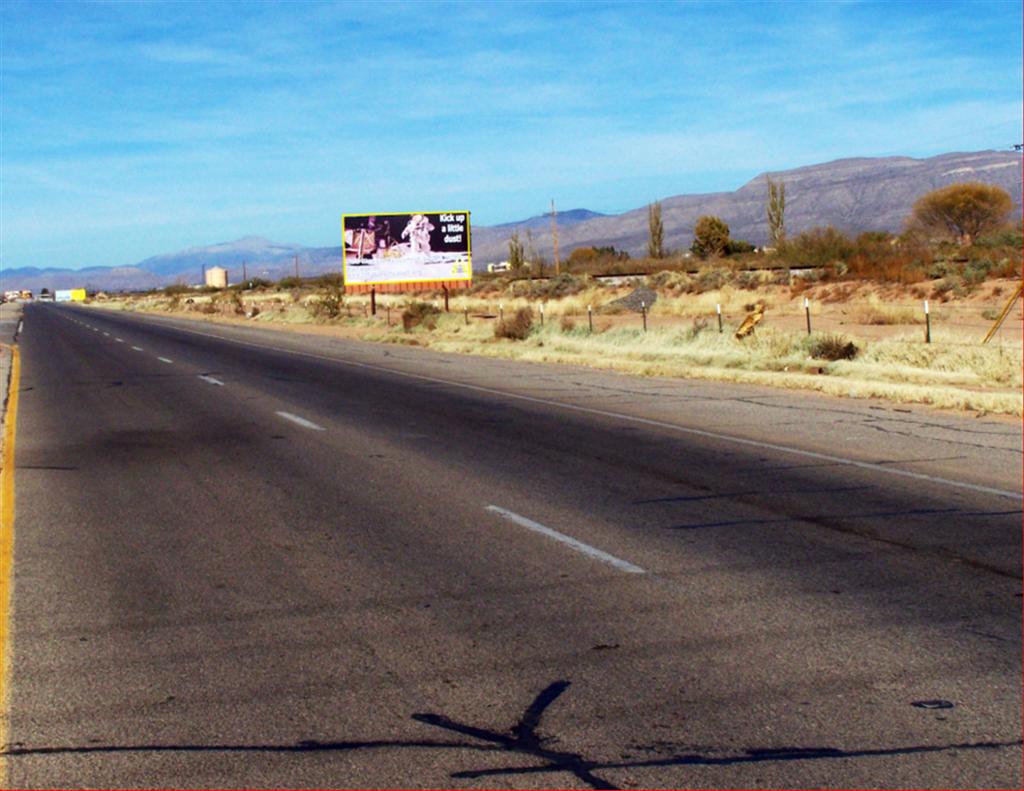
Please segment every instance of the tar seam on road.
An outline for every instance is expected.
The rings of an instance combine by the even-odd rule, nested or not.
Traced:
[[[209,383],[213,385],[222,386],[225,384],[223,382],[211,376],[205,375],[198,375],[200,379]]]
[[[546,536],[560,542],[581,553],[606,563],[624,572],[638,574],[646,573],[644,569],[629,562],[621,559],[539,523],[508,510],[494,505],[487,505],[486,510],[495,513],[504,518],[528,529]]]
[[[325,431],[324,427],[303,418],[287,412],[281,411],[275,411],[277,415],[298,425],[312,430],[321,431]]]
[[[800,456],[826,462],[846,465],[894,476],[907,478],[1024,501],[1024,494],[1016,492],[889,467],[876,463],[860,461],[818,452],[789,447],[774,443],[744,438],[615,412],[513,393],[486,387],[403,371],[373,364],[250,342],[184,328],[171,324],[172,330],[216,339],[235,344],[327,361],[468,390],[496,395],[515,400],[551,406],[587,414],[602,416],[712,439]]]
[[[158,357],[157,359],[162,362],[170,364],[174,363],[173,362],[172,360],[164,357]]]
[[[11,347],[12,357],[2,453],[2,468],[0,472],[0,744],[6,745],[8,741],[8,718],[10,654],[10,612],[13,588],[14,504],[15,493],[14,484],[15,467],[14,462],[14,450],[20,374],[20,358],[17,344]],[[6,761],[0,757],[0,787],[6,788]]]

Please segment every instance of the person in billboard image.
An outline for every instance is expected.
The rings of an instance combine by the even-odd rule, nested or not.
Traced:
[[[403,239],[408,238],[411,252],[415,254],[429,254],[431,250],[430,234],[435,228],[424,214],[416,214],[412,216],[401,235]]]

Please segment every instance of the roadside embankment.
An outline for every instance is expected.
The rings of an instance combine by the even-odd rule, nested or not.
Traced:
[[[22,317],[22,304],[14,302],[0,304],[0,399],[2,403],[0,410],[0,436],[3,436],[3,429],[6,419],[12,359],[12,347],[16,340]]]
[[[378,295],[374,315],[367,295],[347,296],[329,288],[238,290],[189,294],[155,294],[95,302],[98,307],[158,313],[217,323],[252,324],[281,330],[425,347],[441,351],[602,368],[635,375],[701,378],[816,391],[832,395],[930,405],[939,408],[1019,416],[1024,412],[1020,303],[1015,305],[1003,328],[988,345],[980,341],[1016,284],[994,280],[967,297],[930,303],[927,317],[919,294],[852,283],[807,290],[767,286],[752,291],[724,287],[693,295],[636,283],[603,286],[584,281],[559,293],[545,293],[526,283],[450,295],[448,313],[442,296]],[[733,337],[738,325],[758,304],[764,306],[764,318],[748,338]]]

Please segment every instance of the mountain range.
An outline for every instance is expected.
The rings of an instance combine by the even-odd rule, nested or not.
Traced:
[[[1022,201],[1022,165],[1020,152],[983,151],[945,154],[923,159],[905,157],[853,158],[758,175],[735,191],[671,196],[660,200],[667,249],[688,249],[697,217],[710,213],[728,222],[732,237],[763,245],[769,238],[765,210],[768,177],[786,185],[786,231],[791,235],[815,226],[830,225],[852,234],[867,230],[899,231],[918,196],[954,182],[977,181],[1000,186],[1009,192],[1019,212]],[[23,268],[3,269],[3,288],[51,289],[78,287],[112,290],[143,289],[176,282],[200,282],[203,266],[227,267],[234,282],[246,276],[276,279],[298,271],[307,276],[341,269],[341,246],[320,248],[276,242],[254,235],[234,241],[153,256],[128,267],[91,267],[83,270]],[[612,246],[636,256],[645,254],[648,235],[648,210],[647,205],[621,214],[603,214],[582,208],[558,213],[559,250],[562,257],[581,246]],[[550,260],[552,256],[551,217],[545,213],[522,221],[472,228],[474,268],[507,258],[510,234],[530,235],[536,252]]]

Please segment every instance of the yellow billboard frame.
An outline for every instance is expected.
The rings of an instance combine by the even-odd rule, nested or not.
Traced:
[[[358,286],[415,284],[447,282],[472,282],[473,269],[472,264],[471,236],[472,232],[471,212],[458,210],[436,211],[390,212],[383,213],[377,212],[343,214],[341,220],[342,240],[343,280],[345,284],[349,284],[347,274],[347,256],[345,248],[345,220],[350,217],[377,217],[400,216],[419,214],[427,215],[454,214],[465,214],[467,223],[467,251],[468,275],[461,277],[456,276],[441,278],[433,278],[410,280],[379,281],[355,283],[351,285]]]

